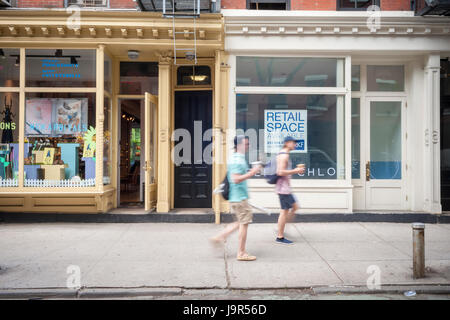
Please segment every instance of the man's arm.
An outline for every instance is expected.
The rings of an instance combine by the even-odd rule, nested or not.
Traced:
[[[290,170],[287,170],[289,155],[287,154],[280,154],[277,158],[277,175],[280,176],[289,176],[291,175],[300,173],[301,170],[299,168],[295,168]]]
[[[232,174],[231,177],[233,181],[233,183],[238,184],[250,178],[256,174],[260,169],[260,166],[259,166],[252,168],[250,171],[244,174]]]

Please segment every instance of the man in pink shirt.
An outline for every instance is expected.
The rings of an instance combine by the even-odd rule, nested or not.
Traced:
[[[290,176],[294,174],[303,174],[306,169],[297,167],[293,170],[289,156],[289,152],[296,149],[296,141],[293,137],[287,136],[284,140],[284,145],[277,157],[277,174],[279,177],[275,186],[275,190],[279,197],[280,201],[281,209],[278,221],[278,232],[276,242],[282,244],[292,244],[293,242],[284,237],[284,231],[286,223],[292,220],[296,211],[299,207],[294,197],[291,192],[290,181]]]

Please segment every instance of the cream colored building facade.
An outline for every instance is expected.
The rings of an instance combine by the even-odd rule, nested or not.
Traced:
[[[294,11],[288,12],[237,10],[222,10],[225,20],[225,50],[229,56],[228,62],[231,67],[229,85],[229,128],[236,129],[264,128],[267,124],[263,119],[263,110],[308,110],[308,153],[298,153],[293,161],[310,163],[306,176],[292,180],[293,191],[299,199],[301,212],[332,212],[351,213],[357,211],[407,212],[411,211],[437,213],[442,211],[440,193],[440,105],[439,100],[440,60],[450,57],[450,27],[448,17],[426,17],[414,16],[414,12],[380,11],[378,26],[368,12],[341,12]],[[280,205],[272,187],[262,179],[252,179],[249,183],[251,196],[254,202],[276,211]],[[259,140],[259,154],[254,154],[253,161],[262,153],[269,156],[263,149],[266,137]],[[256,123],[251,117],[260,117]]]

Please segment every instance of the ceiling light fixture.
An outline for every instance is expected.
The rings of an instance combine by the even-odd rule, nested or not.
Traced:
[[[205,80],[208,76],[206,75],[192,75],[191,74],[190,79],[196,82],[201,82]]]

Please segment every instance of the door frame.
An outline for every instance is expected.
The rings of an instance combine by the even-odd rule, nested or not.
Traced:
[[[362,172],[360,182],[362,182],[364,190],[364,194],[365,210],[406,210],[408,206],[407,191],[407,131],[407,110],[406,99],[405,97],[383,96],[367,96],[364,100],[364,106],[360,109],[361,111],[361,139],[360,159],[361,163],[360,169]],[[385,179],[374,179],[367,181],[366,176],[366,164],[370,159],[370,144],[371,138],[370,133],[371,129],[370,124],[370,110],[372,102],[401,102],[401,140],[401,180]],[[401,191],[401,200],[399,208],[385,208],[381,205],[371,202],[371,188],[383,188],[399,187]]]
[[[116,117],[117,124],[117,150],[118,150],[116,174],[117,178],[116,188],[117,192],[116,199],[117,203],[117,207],[120,207],[120,147],[121,127],[120,123],[121,121],[121,101],[126,100],[139,100],[143,105],[144,109],[140,112],[143,117],[141,125],[144,124],[144,136],[147,137],[147,132],[146,114],[147,108],[146,99],[152,99],[157,103],[153,115],[151,115],[154,130],[153,133],[155,145],[154,148],[154,152],[157,153],[158,141],[158,96],[145,92],[144,95],[127,95],[125,94],[116,96],[117,113]],[[147,155],[147,148],[145,145],[148,139],[144,139],[144,143],[141,146],[141,153],[144,157],[144,160],[141,164],[141,169],[144,169],[144,178],[140,177],[139,190],[141,190],[142,184],[143,182],[146,187],[145,172],[145,164],[147,160],[146,153]],[[156,195],[152,199],[153,204],[152,207],[156,206],[157,176],[157,159],[155,159],[153,168],[154,174],[154,183],[149,185],[151,186],[149,192],[152,192]],[[144,189],[143,194],[144,205],[148,197]]]
[[[369,210],[366,205],[365,174],[366,155],[362,153],[365,146],[367,131],[366,124],[367,100],[374,99],[379,99],[386,101],[400,99],[404,101],[402,110],[408,111],[408,102],[410,98],[412,84],[411,73],[411,65],[415,60],[415,58],[394,56],[352,56],[351,63],[352,66],[360,66],[360,72],[359,76],[360,84],[360,90],[351,92],[351,99],[355,98],[360,100],[360,173],[360,179],[351,179],[353,190],[353,211]],[[382,65],[386,66],[393,65],[404,65],[404,78],[405,84],[404,91],[395,92],[379,91],[367,91],[367,65]],[[411,210],[413,198],[409,197],[405,204],[406,196],[411,193],[410,186],[407,184],[410,179],[407,165],[410,158],[407,158],[409,150],[407,147],[405,152],[406,152],[402,161],[402,179],[404,183],[402,187],[403,193],[402,197],[403,201],[404,210]],[[408,124],[410,120],[408,118],[412,116],[406,112],[402,116],[402,122],[405,122],[405,134],[408,134]],[[401,144],[408,147],[409,143],[408,139]],[[385,209],[369,209],[375,211]]]
[[[172,132],[176,129],[175,122],[175,114],[176,110],[175,99],[177,92],[207,91],[211,92],[211,107],[212,117],[211,121],[212,127],[210,128],[214,128],[214,96],[215,92],[211,86],[206,87],[206,86],[199,87],[191,86],[180,86],[175,88],[174,87],[172,98],[172,113],[171,118]],[[173,209],[180,209],[175,206],[175,187],[176,183],[175,168],[175,163],[172,162],[170,167],[171,179],[171,200],[170,207]],[[212,193],[213,189],[214,177],[214,160],[212,165],[211,163],[211,206],[207,208],[213,208],[214,198]],[[172,140],[170,149],[173,150],[176,142]],[[214,76],[212,76],[212,81],[214,81]],[[176,82],[176,75],[174,78]],[[212,75],[213,73],[213,68],[212,69]],[[204,64],[209,66],[209,64]]]
[[[156,155],[158,148],[158,143],[157,134],[158,130],[157,123],[158,97],[147,92],[145,92],[144,107],[144,134],[145,138],[144,142],[145,146],[143,167],[145,176],[144,181],[145,188],[144,193],[144,201],[145,211],[149,211],[156,207],[157,199],[157,185],[156,181],[157,171],[157,162]],[[150,142],[149,136],[153,135],[153,146]],[[151,174],[153,171],[153,181],[151,181]],[[153,154],[153,164],[151,160]],[[153,148],[153,153],[150,152]]]

